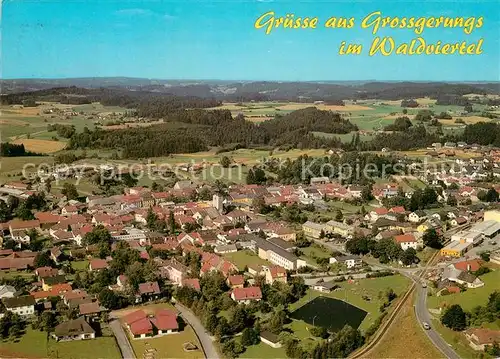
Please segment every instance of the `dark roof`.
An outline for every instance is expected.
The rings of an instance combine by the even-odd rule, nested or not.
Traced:
[[[473,283],[476,279],[477,277],[474,275],[465,271],[462,271],[457,277],[457,279],[464,281],[468,283]]]
[[[33,296],[29,295],[25,295],[25,296],[6,298],[3,299],[3,302],[6,308],[14,308],[35,305],[35,300]]]
[[[90,334],[95,333],[94,329],[85,321],[84,317],[80,317],[80,318],[61,323],[55,329],[55,335],[59,337],[70,336],[85,334]]]
[[[64,275],[57,275],[55,276],[43,278],[44,283],[48,285],[52,285],[65,283],[66,281],[66,279]]]
[[[267,240],[283,249],[288,250],[293,249],[295,246],[293,244],[282,239],[277,237],[272,237]]]
[[[279,342],[279,338],[278,335],[272,333],[268,331],[263,331],[260,333],[260,337],[265,339],[273,343],[277,343]]]

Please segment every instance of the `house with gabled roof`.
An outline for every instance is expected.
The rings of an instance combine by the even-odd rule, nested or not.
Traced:
[[[262,299],[262,295],[261,288],[256,286],[252,286],[254,287],[238,288],[234,288],[231,293],[231,298],[235,301],[239,303],[248,304],[253,301],[259,301]]]

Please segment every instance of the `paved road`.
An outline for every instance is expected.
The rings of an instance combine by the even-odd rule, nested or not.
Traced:
[[[415,308],[415,313],[418,321],[422,326],[422,322],[426,322],[431,326],[431,316],[428,310],[426,302],[427,300],[427,288],[422,288],[422,280],[417,276],[415,272],[396,268],[392,268],[395,270],[406,276],[416,283],[415,287],[416,291]],[[422,329],[436,348],[440,350],[448,359],[460,359],[460,357],[452,348],[441,336],[441,335],[432,328],[428,330]],[[429,265],[423,268],[424,272],[434,267]],[[388,269],[391,268],[387,266]]]
[[[175,304],[175,306],[179,311],[186,322],[191,325],[191,326],[197,335],[200,341],[203,350],[207,359],[219,359],[219,355],[214,344],[212,339],[199,320],[190,310],[180,304]]]
[[[417,296],[415,306],[415,311],[417,319],[420,323],[425,322],[429,323],[431,325],[431,329],[425,331],[428,337],[431,341],[447,358],[452,359],[460,359],[460,358],[448,343],[442,338],[440,334],[435,331],[432,327],[431,317],[428,311],[426,303],[427,297],[427,288],[423,288],[418,283],[416,287],[417,292]]]
[[[120,323],[119,319],[111,319],[109,324],[113,332],[119,346],[120,350],[122,354],[122,358],[127,359],[134,359],[136,358],[133,350],[130,344],[129,340]]]

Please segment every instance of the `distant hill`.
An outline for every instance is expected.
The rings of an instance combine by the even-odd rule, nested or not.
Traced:
[[[213,98],[225,101],[292,101],[307,102],[319,100],[335,103],[341,100],[375,98],[385,100],[396,100],[406,98],[430,97],[435,98],[441,95],[462,95],[470,93],[481,94],[500,94],[500,83],[460,83],[428,82],[365,82],[359,81],[331,82],[285,82],[263,81],[248,82],[244,81],[192,80],[164,80],[118,77],[108,78],[35,79],[1,80],[0,84],[2,89],[2,94],[6,94],[49,89],[56,87],[68,87],[73,86],[89,89],[103,88],[134,92],[150,92],[160,94],[206,98]]]

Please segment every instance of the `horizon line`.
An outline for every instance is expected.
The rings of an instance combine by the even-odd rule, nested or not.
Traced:
[[[116,79],[149,80],[147,81],[202,81],[207,82],[211,81],[224,82],[273,82],[296,83],[316,83],[339,82],[404,82],[427,83],[448,83],[452,82],[457,83],[500,83],[500,79],[494,80],[428,80],[430,79],[422,80],[407,79],[395,80],[367,79],[332,80],[332,79],[324,80],[283,80],[271,79],[267,80],[261,79],[257,80],[241,79],[218,79],[214,78],[210,79],[198,78],[156,78],[144,77],[122,76],[84,76],[82,77],[29,77],[7,78],[1,78],[0,82],[7,81],[50,81],[65,80]]]

